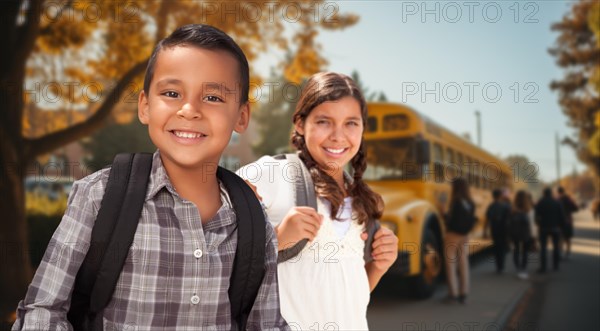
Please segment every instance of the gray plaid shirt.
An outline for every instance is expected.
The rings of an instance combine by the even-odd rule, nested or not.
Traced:
[[[203,226],[195,204],[181,198],[174,189],[156,151],[154,158],[145,202],[137,230],[112,298],[104,312],[104,329],[111,330],[229,330],[238,328],[231,316],[228,289],[237,243],[237,229],[236,216],[225,190],[221,187],[222,205],[214,218]],[[45,254],[25,297],[17,306],[17,319],[12,330],[67,330],[72,329],[66,318],[75,277],[87,252],[92,229],[108,178],[109,169],[104,169],[76,182],[69,197],[68,208],[50,242]],[[280,313],[277,277],[276,253],[277,244],[272,226],[266,221],[266,255],[265,276],[248,320],[248,329],[257,330],[289,328]]]

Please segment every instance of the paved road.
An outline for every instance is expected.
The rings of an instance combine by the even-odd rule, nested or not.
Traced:
[[[532,279],[532,286],[517,307],[508,324],[510,330],[584,330],[595,331],[600,330],[600,266],[600,222],[593,222],[589,211],[584,211],[575,215],[575,235],[573,242],[573,253],[571,258],[561,263],[561,270],[557,272],[552,272],[542,275],[536,275]]]
[[[471,260],[471,292],[467,305],[447,305],[440,302],[446,294],[446,288],[442,285],[431,299],[420,301],[411,300],[392,293],[388,287],[379,288],[372,297],[368,313],[369,325],[372,330],[534,330],[600,330],[599,316],[600,304],[600,226],[592,221],[588,210],[576,215],[576,229],[574,241],[573,254],[570,260],[564,263],[561,271],[540,276],[535,274],[539,261],[536,255],[532,255],[529,267],[531,278],[525,281],[517,278],[512,264],[511,255],[507,256],[507,272],[502,275],[496,275],[493,261],[487,254]]]

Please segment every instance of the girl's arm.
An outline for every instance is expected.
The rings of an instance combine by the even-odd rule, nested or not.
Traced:
[[[383,276],[396,260],[398,255],[398,239],[391,230],[384,227],[382,227],[375,233],[374,237],[372,254],[373,260],[365,265],[366,270],[369,282],[370,290],[373,291]],[[363,240],[366,240],[368,236],[365,231],[361,236]]]

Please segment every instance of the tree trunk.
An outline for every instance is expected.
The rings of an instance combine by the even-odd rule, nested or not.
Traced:
[[[29,253],[27,225],[25,215],[24,179],[27,166],[39,155],[50,152],[59,147],[88,135],[100,128],[116,104],[125,88],[136,76],[142,73],[146,66],[148,59],[133,66],[119,81],[114,89],[109,93],[100,107],[93,115],[84,122],[33,140],[24,139],[21,134],[23,101],[22,96],[22,83],[12,84],[13,89],[0,88],[0,100],[5,100],[3,107],[0,111],[0,150],[0,212],[2,216],[0,220],[0,256],[4,264],[0,273],[0,321],[12,321],[11,316],[14,312],[19,300],[24,297],[27,287],[32,278],[32,270]]]
[[[20,154],[22,150],[18,141],[7,139],[5,128],[1,126],[0,131],[0,168],[0,210],[2,214],[0,221],[0,256],[2,263],[2,270],[0,274],[0,313],[1,323],[11,323],[18,301],[24,297],[28,285],[33,277],[29,254],[27,235],[27,225],[25,217],[24,190],[24,167]]]

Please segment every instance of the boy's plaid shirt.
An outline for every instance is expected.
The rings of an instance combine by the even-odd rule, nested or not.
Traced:
[[[237,226],[235,213],[223,188],[221,195],[222,205],[214,218],[203,226],[195,204],[181,198],[172,187],[157,151],[154,155],[151,175],[141,218],[135,236],[112,299],[104,311],[104,328],[110,330],[232,330],[238,327],[232,322],[228,295],[229,283],[237,242]],[[108,178],[109,169],[104,169],[76,182],[69,197],[68,207],[59,226],[53,236],[24,300],[19,303],[16,322],[12,330],[64,330],[72,329],[66,318],[75,277],[86,254],[93,226]],[[272,227],[267,220],[265,277],[248,320],[248,329],[289,329],[279,310],[276,256],[277,243]]]

